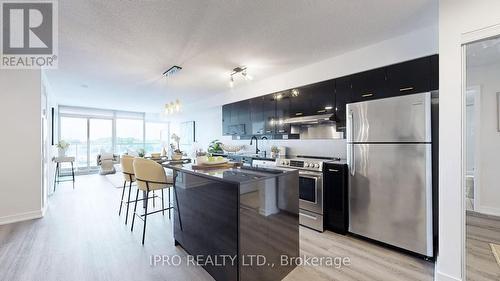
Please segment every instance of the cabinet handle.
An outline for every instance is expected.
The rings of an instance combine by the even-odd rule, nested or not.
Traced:
[[[339,170],[335,169],[329,169],[330,172],[339,172]]]
[[[362,94],[362,97],[371,97],[375,95],[372,93],[365,93],[367,94]]]
[[[279,133],[281,133],[285,132],[285,130],[278,130]]]
[[[324,110],[318,110],[317,113],[323,113],[327,111],[323,109]]]
[[[414,87],[407,87],[405,88],[400,88],[399,90],[400,92],[409,91],[414,89]]]

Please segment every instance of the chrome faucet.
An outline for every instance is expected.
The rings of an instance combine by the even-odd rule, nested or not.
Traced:
[[[255,152],[256,150],[255,154],[256,152],[257,156],[260,151],[258,148],[258,138],[256,136],[252,136],[250,144],[251,145],[253,144],[253,140],[255,140]]]

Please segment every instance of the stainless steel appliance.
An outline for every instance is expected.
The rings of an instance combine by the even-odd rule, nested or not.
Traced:
[[[429,257],[433,256],[432,146],[431,129],[431,92],[356,103],[347,105],[347,132],[349,176],[349,231],[353,233]]]
[[[303,156],[297,156],[297,158],[287,158],[277,159],[276,165],[279,167],[295,168],[299,170],[299,220],[300,224],[319,231],[324,231],[323,221],[324,213],[324,208],[323,204],[324,200],[323,193],[323,162],[332,159],[326,159]]]

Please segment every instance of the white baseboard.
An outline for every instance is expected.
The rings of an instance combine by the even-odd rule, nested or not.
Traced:
[[[8,216],[0,217],[0,225],[2,225],[14,223],[29,220],[35,219],[44,217],[43,216],[43,212],[42,210],[38,210],[38,211],[27,212]]]
[[[462,279],[456,278],[451,276],[444,273],[438,272],[436,272],[434,280],[437,281],[462,281]]]
[[[500,217],[500,208],[491,207],[483,206],[476,206],[478,207],[474,208],[474,211],[482,214],[495,216]]]

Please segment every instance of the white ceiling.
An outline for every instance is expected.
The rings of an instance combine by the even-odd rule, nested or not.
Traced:
[[[179,98],[184,105],[228,90],[229,72],[236,66],[245,65],[256,80],[287,71],[337,55],[341,53],[390,38],[421,28],[437,24],[437,0],[279,0],[226,1],[220,0],[191,0],[173,1],[167,0],[131,1],[113,0],[99,1],[77,0],[71,1],[59,1],[59,69],[46,72],[48,79],[61,104],[153,112],[160,112],[164,103]],[[161,73],[172,65],[181,65],[183,70],[169,79],[162,78]]]

